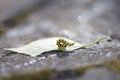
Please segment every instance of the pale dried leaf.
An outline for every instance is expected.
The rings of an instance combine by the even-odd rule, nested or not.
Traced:
[[[58,48],[56,44],[56,41],[61,38],[62,38],[67,41],[71,43],[75,42],[73,43],[76,43],[72,46],[70,46],[66,47],[66,51],[71,51],[76,49],[80,47],[81,45],[82,47],[82,45],[76,42],[63,37],[51,37],[53,38],[48,38],[42,39],[35,41],[32,42],[22,47],[16,48],[8,48],[5,50],[9,50],[14,52],[26,54],[31,56],[34,57],[41,54],[41,53],[55,50],[58,50]]]

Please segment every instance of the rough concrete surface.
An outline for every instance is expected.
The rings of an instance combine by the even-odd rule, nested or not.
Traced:
[[[112,0],[95,0],[97,1],[91,0],[68,0],[58,0],[54,1],[54,0],[47,5],[42,8],[39,9],[27,17],[26,21],[21,24],[18,24],[13,27],[8,28],[0,37],[0,77],[6,77],[12,75],[12,74],[19,74],[17,75],[23,74],[37,73],[38,71],[47,70],[51,70],[52,74],[48,80],[120,80],[120,73],[109,68],[104,66],[98,65],[106,61],[119,60],[120,58],[120,35],[119,28],[120,30],[119,24],[120,26],[119,19],[119,12],[118,8],[119,6],[117,0],[116,1]],[[71,39],[83,44],[91,42],[103,36],[108,36],[112,37],[110,39],[106,39],[100,42],[100,43],[93,46],[88,47],[84,49],[79,49],[74,51],[68,52],[59,52],[57,51],[44,53],[42,56],[33,57],[21,54],[3,50],[3,48],[18,47],[22,46],[35,40],[55,36],[63,36]],[[75,70],[78,68],[82,68],[83,68],[81,73],[82,74],[77,75]],[[95,65],[95,67],[87,68],[84,69],[83,67],[89,66],[91,65]],[[14,78],[8,78],[8,80],[18,80],[13,76]],[[29,78],[20,78],[20,79],[25,80],[29,80]],[[38,80],[47,80],[43,78],[42,78],[40,79],[35,79]],[[119,70],[120,68],[118,68],[118,72]],[[27,76],[29,77],[29,75],[25,75]],[[113,12],[116,11],[116,13]],[[20,77],[19,75],[18,78]],[[31,79],[32,80],[35,78]],[[33,75],[34,78],[34,74]]]

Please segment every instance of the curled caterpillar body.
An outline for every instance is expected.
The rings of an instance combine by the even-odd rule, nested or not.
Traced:
[[[65,50],[67,46],[71,46],[75,44],[76,43],[70,43],[66,41],[62,38],[60,39],[58,39],[56,43],[56,45],[57,45],[59,50]]]

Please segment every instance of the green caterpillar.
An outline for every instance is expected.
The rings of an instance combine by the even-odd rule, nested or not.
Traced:
[[[61,38],[57,40],[56,45],[57,45],[59,50],[65,50],[67,46],[71,46],[75,44],[76,43],[70,43],[66,41],[62,38]]]

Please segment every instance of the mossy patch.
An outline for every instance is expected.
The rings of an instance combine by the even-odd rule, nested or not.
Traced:
[[[44,70],[34,73],[20,74],[14,74],[8,77],[1,79],[4,80],[50,80],[51,72],[50,70]]]
[[[105,67],[109,68],[114,71],[120,73],[120,60],[115,60],[111,61],[106,61],[101,64],[101,66],[105,66]]]
[[[0,24],[0,35],[2,35],[5,31],[5,30]]]
[[[15,15],[14,15],[9,19],[5,20],[3,23],[7,25],[12,27],[22,23],[25,22],[28,17],[29,16],[33,13],[39,9],[41,9],[46,5],[46,1],[44,2],[43,0],[43,2],[30,7],[22,10],[15,13]]]
[[[76,75],[80,75],[84,73],[85,71],[89,69],[97,67],[94,65],[88,65],[90,66],[80,67],[75,69],[74,71]]]
[[[27,9],[23,11],[22,11],[18,14],[10,19],[7,20],[3,23],[10,26],[14,26],[19,24],[25,22],[28,16],[33,13],[36,9],[37,8],[29,8],[31,9]]]
[[[0,28],[0,35],[4,33],[4,30]]]
[[[85,71],[92,68],[103,67],[109,68],[111,70],[115,72],[120,73],[120,60],[112,60],[110,61],[105,61],[99,64],[95,64],[82,67],[77,68],[74,70],[77,75],[83,74]]]

